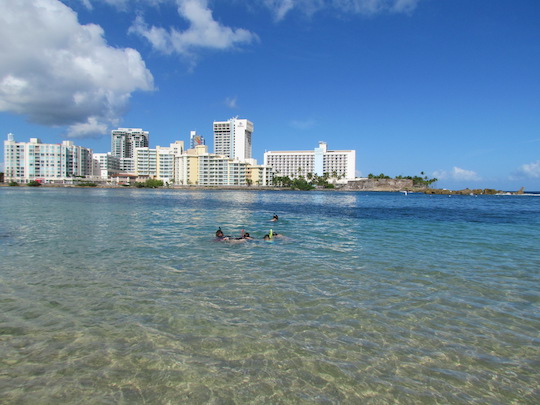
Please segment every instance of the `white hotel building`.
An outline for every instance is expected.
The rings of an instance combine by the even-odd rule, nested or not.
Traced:
[[[63,183],[72,181],[74,176],[92,176],[93,163],[92,158],[92,150],[87,148],[74,145],[72,141],[64,141],[60,144],[44,144],[37,138],[30,138],[30,142],[15,142],[13,134],[8,134],[8,139],[4,141],[5,181],[10,182],[27,183],[31,181],[38,181],[44,183]]]
[[[264,165],[273,167],[274,176],[287,176],[291,178],[296,178],[300,176],[305,176],[310,173],[322,176],[326,173],[331,177],[340,177],[344,179],[354,179],[356,167],[356,154],[355,150],[340,150],[336,151],[328,150],[326,142],[319,142],[319,146],[311,151],[269,151],[264,153]]]
[[[225,121],[214,121],[213,125],[214,137],[214,150],[215,154],[225,156],[229,158],[244,161],[252,158],[252,135],[254,128],[253,123],[245,119],[239,119],[236,117]]]

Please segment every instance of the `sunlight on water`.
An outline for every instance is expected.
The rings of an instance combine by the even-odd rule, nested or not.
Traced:
[[[0,327],[0,393],[4,403],[322,403],[538,403],[539,338],[540,199],[532,197],[445,198],[436,196],[367,193],[45,189],[1,189],[0,194],[1,304]],[[235,238],[248,231],[256,240],[237,244],[213,241],[217,227]],[[261,238],[271,230],[284,236],[267,243]],[[275,212],[281,217],[277,223],[269,221]]]

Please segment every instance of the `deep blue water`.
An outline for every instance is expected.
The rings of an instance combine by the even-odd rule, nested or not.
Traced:
[[[344,192],[134,190],[130,189],[65,189],[0,187],[0,393],[1,403],[96,403],[293,404],[538,403],[540,372],[540,196],[430,196],[419,194]],[[214,242],[214,233],[219,226],[232,237],[248,231],[256,240],[240,243]],[[271,230],[284,236],[267,243],[261,238]],[[274,212],[281,218],[277,223],[269,222]]]

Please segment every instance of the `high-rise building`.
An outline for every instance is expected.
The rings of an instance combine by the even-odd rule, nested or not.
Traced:
[[[237,117],[224,121],[214,121],[213,125],[214,137],[214,150],[215,154],[225,156],[236,160],[243,161],[252,158],[252,143],[253,123],[245,119],[239,119]]]
[[[111,130],[111,155],[120,159],[120,170],[126,172],[134,172],[134,163],[133,159],[135,156],[135,149],[137,148],[149,146],[149,131],[144,131],[140,128],[119,128],[116,130]]]
[[[205,140],[203,136],[196,133],[198,132],[195,131],[190,131],[190,149],[194,149],[196,146],[201,145],[205,145]]]
[[[4,143],[5,180],[10,181],[26,183],[30,181],[37,181],[45,183],[63,183],[67,180],[72,181],[74,176],[83,177],[92,175],[92,150],[87,148],[74,145],[72,141],[64,141],[60,144],[44,144],[37,138],[30,138],[30,142],[15,142],[13,134],[8,134],[8,138]]]
[[[351,179],[355,179],[356,155],[355,150],[342,150],[336,151],[328,150],[326,142],[319,142],[319,146],[311,151],[269,151],[264,153],[264,164],[272,167],[275,176],[287,176],[291,178],[296,178],[300,176],[306,177],[309,173],[321,176],[326,174],[330,177],[336,178]]]

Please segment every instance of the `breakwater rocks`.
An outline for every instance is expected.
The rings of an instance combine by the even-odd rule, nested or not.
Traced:
[[[508,194],[512,194],[519,195],[524,193],[524,188],[521,188],[519,191],[511,193],[499,190],[491,189],[473,189],[465,188],[467,189],[459,190],[435,189],[428,189],[423,192],[427,194],[448,195],[493,195]]]
[[[434,189],[414,186],[413,181],[409,179],[386,179],[358,178],[360,179],[350,180],[341,186],[337,187],[341,190],[349,190],[353,191],[357,190],[362,191],[403,191],[418,192],[427,194],[446,195],[491,195],[510,194],[519,195],[524,193],[524,188],[522,188],[518,191],[509,193],[509,192],[493,189],[486,188],[482,189],[470,189],[468,188],[460,190]]]

